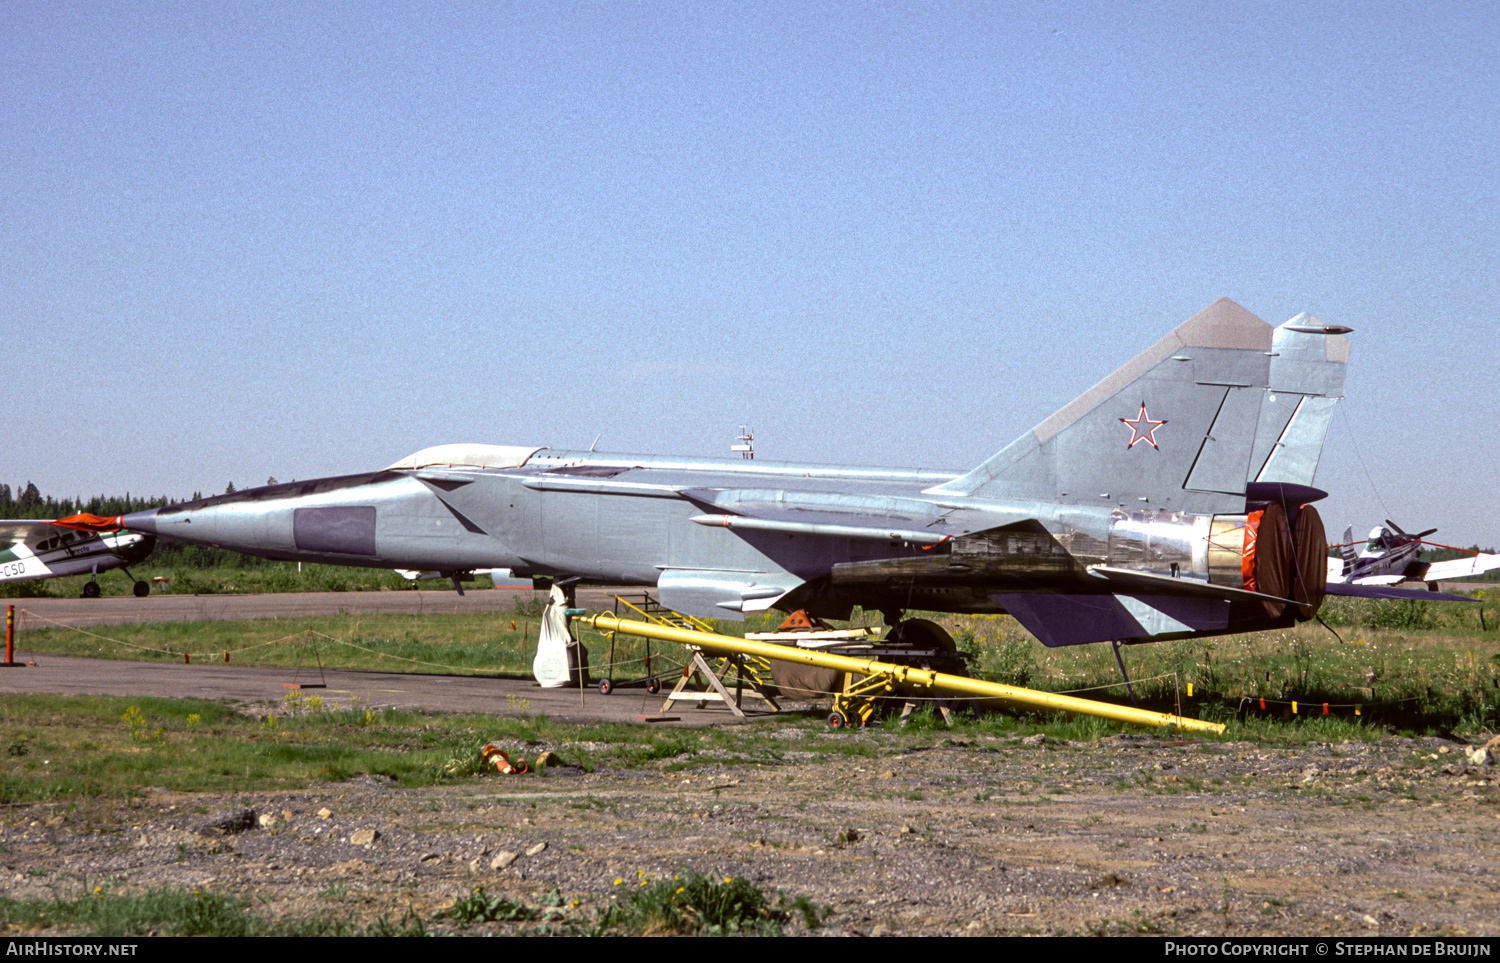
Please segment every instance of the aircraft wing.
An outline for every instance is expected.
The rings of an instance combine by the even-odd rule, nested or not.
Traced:
[[[1477,576],[1489,571],[1500,568],[1500,554],[1479,553],[1469,557],[1428,563],[1420,576],[1421,581],[1432,582],[1448,581]]]
[[[831,540],[878,545],[901,544],[903,555],[894,566],[863,574],[876,580],[913,578],[910,566],[925,568],[924,575],[941,580],[950,543],[976,533],[978,529],[1014,520],[1010,517],[901,498],[799,491],[772,491],[748,489],[681,489],[676,494],[704,510],[690,518],[691,523],[713,529],[727,529],[781,562],[782,571],[729,571],[674,569],[662,571],[658,585],[662,603],[686,613],[718,618],[767,609],[828,571],[819,562]]]
[[[0,545],[14,545],[20,543],[34,545],[49,535],[55,535],[58,530],[50,520],[0,520]]]
[[[1025,520],[1025,516],[969,509],[937,502],[897,497],[798,491],[745,489],[680,489],[677,494],[706,509],[705,514],[692,518],[696,524],[749,531],[753,530],[879,541],[899,541],[926,547],[984,530]]]
[[[1434,583],[1478,576],[1486,572],[1500,568],[1500,554],[1478,553],[1469,557],[1429,563],[1414,562],[1401,574],[1368,575],[1346,580],[1342,573],[1343,561],[1337,558],[1328,558],[1328,582],[1330,594],[1356,594],[1333,592],[1333,585],[1346,585],[1376,587],[1396,586],[1404,582],[1419,582]],[[1427,590],[1403,590],[1417,592],[1415,597],[1436,598],[1435,593]],[[1401,598],[1405,595],[1377,595],[1372,597]]]

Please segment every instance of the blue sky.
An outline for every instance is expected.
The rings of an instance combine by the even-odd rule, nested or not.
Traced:
[[[1351,371],[1320,474],[1327,525],[1441,527],[1440,539],[1500,545],[1497,454],[1500,8],[1484,3],[378,4],[374,3],[12,3],[0,21],[0,310],[10,397],[0,481],[60,496],[126,492],[172,495],[378,468],[430,443],[485,441],[718,456],[747,423],[763,458],[964,469],[982,460],[1218,296],[1229,296],[1274,325],[1303,310],[1355,330]]]

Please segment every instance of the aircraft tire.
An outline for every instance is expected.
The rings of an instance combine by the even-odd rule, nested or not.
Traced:
[[[887,641],[920,649],[934,649],[937,653],[930,666],[923,666],[947,674],[968,676],[967,668],[951,635],[938,623],[924,619],[913,619],[900,622],[887,636]]]
[[[87,598],[96,598],[100,597],[101,591],[97,583],[92,581],[84,584],[80,597]]]
[[[654,695],[660,692],[661,686],[660,680],[657,677],[653,676],[647,679],[646,688],[647,692]]]
[[[144,581],[135,581],[133,588],[133,594],[139,598],[144,598],[148,596],[150,592],[150,584]]]
[[[844,728],[848,726],[849,722],[842,712],[835,710],[828,715],[827,722],[830,728],[836,730]]]
[[[599,690],[601,694],[606,696],[610,695],[613,690],[612,682],[608,679],[601,679],[598,685]]]

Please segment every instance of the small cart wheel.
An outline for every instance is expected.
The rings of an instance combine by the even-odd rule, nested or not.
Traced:
[[[835,729],[840,729],[845,727],[850,723],[842,712],[835,710],[828,715],[827,722],[830,728]]]
[[[610,695],[613,689],[612,682],[608,679],[601,679],[598,685],[599,691],[606,696]]]
[[[654,695],[660,692],[661,686],[660,680],[657,677],[653,676],[647,679],[646,688],[649,693]]]

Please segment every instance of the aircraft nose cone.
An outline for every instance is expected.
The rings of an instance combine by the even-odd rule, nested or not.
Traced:
[[[121,527],[129,531],[146,533],[154,535],[158,533],[156,517],[159,509],[151,509],[127,514],[121,518]]]

